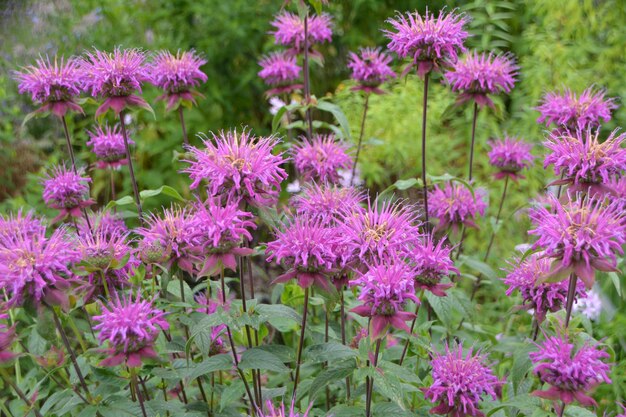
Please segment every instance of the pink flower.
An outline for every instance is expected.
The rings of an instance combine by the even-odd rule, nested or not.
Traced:
[[[342,236],[337,228],[324,226],[320,220],[313,220],[306,217],[296,217],[288,222],[283,230],[276,230],[275,235],[276,239],[267,244],[266,254],[268,262],[274,261],[288,268],[287,272],[275,279],[273,283],[287,282],[295,277],[301,287],[306,288],[316,285],[327,291],[330,289],[328,278],[336,264],[337,258],[337,249],[342,243]]]
[[[457,61],[459,53],[464,52],[466,49],[463,43],[469,34],[463,29],[468,20],[464,15],[453,12],[447,13],[440,11],[438,18],[427,10],[425,16],[421,16],[418,12],[406,12],[406,17],[398,12],[395,18],[386,20],[392,25],[393,29],[383,31],[390,41],[387,47],[401,58],[412,58],[412,64],[406,69],[405,74],[415,65],[421,78],[431,71],[436,71]]]
[[[544,95],[540,105],[534,109],[538,111],[542,114],[537,120],[538,123],[544,123],[548,127],[553,124],[560,128],[573,131],[599,127],[601,118],[606,122],[611,119],[611,112],[618,107],[614,98],[605,98],[605,92],[601,90],[596,92],[595,93],[592,87],[585,89],[582,94],[577,95],[567,88],[562,93],[554,92],[550,92]]]
[[[303,191],[293,197],[290,202],[298,215],[321,220],[323,224],[331,225],[336,224],[341,221],[344,213],[359,210],[361,202],[365,199],[364,193],[358,191],[354,188],[345,188],[334,185],[311,183],[304,187]]]
[[[352,158],[347,154],[347,145],[337,140],[333,134],[323,135],[315,134],[310,141],[301,136],[301,142],[293,146],[292,151],[295,166],[301,176],[307,181],[314,181],[322,183],[328,182],[335,184],[340,181],[340,176],[338,171],[342,169],[351,169],[353,164]]]
[[[166,314],[162,311],[154,308],[151,301],[142,300],[139,292],[133,301],[132,295],[111,300],[108,305],[101,304],[102,314],[92,318],[99,323],[94,326],[94,330],[99,331],[98,338],[101,344],[108,342],[110,346],[106,351],[110,356],[100,362],[100,366],[115,366],[124,363],[130,367],[140,367],[143,360],[147,358],[158,358],[153,345],[160,331],[169,329],[169,324],[164,318]]]
[[[470,189],[463,184],[459,183],[446,183],[445,187],[441,188],[437,184],[429,194],[429,206],[430,216],[440,219],[435,231],[442,230],[450,226],[455,229],[462,224],[468,227],[477,227],[474,221],[477,216],[484,216],[487,207],[485,190],[481,189],[475,189],[473,193]]]
[[[244,240],[251,241],[252,237],[249,230],[256,229],[255,223],[251,221],[253,217],[252,213],[240,210],[236,202],[228,202],[224,205],[220,205],[215,199],[210,198],[202,204],[196,204],[194,214],[196,225],[196,235],[193,240],[193,244],[197,252],[202,253],[204,257],[203,266],[198,276],[213,276],[223,267],[227,268],[233,271],[237,270],[236,256],[246,256],[252,254],[254,250],[240,246]]]
[[[270,33],[274,35],[276,44],[289,47],[290,54],[298,54],[303,52],[304,48],[305,35],[304,30],[304,20],[294,13],[284,11],[275,17],[275,20],[270,24],[275,27],[275,31]],[[308,30],[308,43],[309,47],[317,43],[330,42],[332,37],[331,22],[331,17],[326,14],[319,15],[308,16],[307,22]]]
[[[594,133],[589,130],[584,132],[579,130],[574,136],[568,132],[563,133],[553,132],[543,144],[550,152],[546,157],[544,163],[544,169],[553,163],[555,175],[563,175],[564,179],[555,181],[551,184],[571,184],[571,191],[588,192],[593,195],[613,194],[610,184],[611,180],[621,176],[626,169],[626,149],[623,145],[626,134],[618,134],[617,130],[613,131],[605,141],[601,142],[599,138],[599,128]]]
[[[260,417],[309,417],[309,413],[311,408],[313,404],[311,403],[307,409],[303,413],[299,413],[295,411],[295,405],[293,401],[289,409],[290,410],[286,410],[284,402],[281,402],[280,406],[276,407],[273,404],[271,400],[266,400],[266,411],[260,410],[257,409],[257,416]]]
[[[90,138],[87,144],[99,160],[96,163],[96,168],[103,169],[109,168],[114,169],[127,164],[126,152],[124,140],[119,125],[116,124],[113,128],[107,125],[104,126],[104,130],[101,126],[96,126],[93,130],[87,132]],[[129,145],[135,144],[129,138]]]
[[[410,329],[405,322],[415,318],[415,314],[403,311],[405,305],[408,300],[419,303],[419,299],[415,296],[414,279],[416,271],[401,259],[391,259],[384,263],[368,266],[367,270],[350,283],[351,286],[360,286],[360,293],[358,298],[363,304],[350,310],[361,316],[371,318],[369,333],[374,340],[384,336],[384,332],[388,326],[410,333]]]
[[[29,93],[33,102],[43,105],[36,112],[50,112],[59,117],[63,117],[69,111],[84,112],[76,101],[82,90],[82,73],[78,60],[74,58],[65,59],[61,57],[60,62],[55,55],[53,64],[48,57],[37,59],[36,64],[24,68],[22,72],[15,72],[14,74],[19,83],[18,89],[21,94]]]
[[[188,174],[192,180],[191,189],[197,188],[204,179],[207,183],[207,191],[210,196],[233,201],[238,199],[255,206],[263,206],[273,203],[277,198],[281,183],[287,176],[286,172],[281,167],[286,161],[282,154],[273,155],[272,151],[279,141],[275,136],[255,137],[247,129],[240,132],[235,131],[221,132],[217,135],[213,134],[213,140],[207,138],[203,140],[204,150],[192,146],[188,148],[192,156],[192,160],[186,160],[190,165],[182,171]]]
[[[0,238],[11,237],[19,233],[27,237],[37,234],[42,230],[45,230],[45,226],[40,219],[36,216],[34,212],[30,211],[24,215],[21,209],[17,212],[17,215],[9,214],[5,216],[0,215]]]
[[[509,93],[514,85],[518,67],[515,63],[512,54],[498,55],[473,52],[469,54],[463,59],[453,64],[451,70],[445,73],[445,78],[451,86],[453,91],[460,93],[458,100],[459,104],[472,100],[481,106],[495,107],[489,96],[503,92]]]
[[[414,206],[400,202],[393,203],[389,201],[374,201],[368,200],[368,207],[365,211],[359,207],[345,213],[343,219],[341,227],[341,234],[345,236],[348,241],[348,245],[363,264],[371,264],[384,263],[390,259],[394,259],[399,256],[404,256],[419,244],[420,237],[418,215]]]
[[[298,82],[302,68],[297,63],[297,57],[286,52],[274,52],[260,59],[259,64],[262,68],[258,73],[265,83],[274,87],[267,92],[267,96],[277,95],[287,93],[297,89],[303,88],[302,84]]]
[[[128,228],[120,214],[110,211],[101,210],[95,213],[91,212],[88,215],[92,229],[90,229],[82,217],[78,224],[79,234],[101,233],[105,236],[111,236],[123,234],[128,234]]]
[[[566,405],[576,401],[585,406],[595,406],[596,402],[586,394],[601,382],[612,383],[607,374],[611,371],[609,365],[603,362],[611,356],[596,345],[586,343],[581,346],[577,347],[562,336],[549,336],[538,346],[539,350],[528,355],[535,366],[534,373],[539,376],[540,382],[549,384],[550,388],[546,390],[536,390],[532,394],[539,397],[556,401],[556,407],[560,407],[559,400]]]
[[[503,382],[498,379],[490,368],[485,365],[486,357],[478,352],[474,355],[471,348],[464,357],[463,348],[460,343],[453,351],[446,345],[444,354],[435,351],[432,355],[432,372],[433,384],[428,388],[423,390],[427,399],[439,404],[430,410],[430,413],[455,417],[464,417],[468,416],[483,417],[484,415],[479,409],[479,403],[485,395],[490,396],[495,400],[499,397],[499,393]]]
[[[441,281],[452,273],[458,273],[459,272],[451,258],[451,254],[453,247],[445,244],[445,237],[437,241],[431,235],[427,235],[424,239],[416,245],[410,253],[409,258],[414,265],[416,270],[415,281],[415,288],[429,291],[437,296],[446,296],[446,290],[454,285],[450,283],[442,283]]]
[[[35,230],[18,230],[10,235],[0,235],[0,288],[7,293],[9,306],[21,306],[26,302],[56,304],[65,304],[67,300],[63,293],[69,286],[70,281],[74,279],[74,275],[70,269],[71,264],[80,261],[80,256],[74,245],[66,236],[63,228],[57,229],[51,233],[50,237],[46,237],[46,227],[39,227]]]
[[[96,112],[96,117],[107,112],[110,107],[117,115],[128,106],[137,106],[149,109],[148,103],[134,93],[142,91],[142,83],[149,79],[144,63],[145,59],[145,53],[137,49],[121,49],[117,46],[112,53],[100,51],[96,49],[92,52],[87,52],[81,63],[81,69],[84,74],[84,88],[90,92],[93,97],[101,97],[105,99]]]
[[[531,153],[532,145],[516,138],[505,136],[504,139],[488,141],[488,143],[491,148],[488,154],[490,166],[491,165],[499,170],[494,176],[497,179],[502,179],[508,177],[514,181],[526,178],[519,173],[525,168],[531,167],[534,157]]]
[[[515,291],[519,291],[523,300],[521,308],[528,310],[533,310],[538,323],[542,323],[545,319],[548,312],[555,312],[561,310],[567,298],[568,288],[568,282],[564,281],[553,283],[545,283],[540,281],[550,273],[551,259],[542,256],[542,254],[532,254],[521,262],[517,258],[509,263],[509,268],[504,283],[509,287],[506,292],[506,296],[511,296]],[[581,281],[577,281],[577,286],[575,296],[579,299],[587,297],[584,287]]]
[[[43,197],[44,201],[48,207],[59,210],[60,214],[52,221],[55,222],[68,216],[77,217],[81,217],[81,210],[94,204],[95,202],[89,198],[89,185],[91,178],[83,176],[84,170],[80,169],[77,173],[65,167],[65,165],[58,165],[51,170],[43,181]]]
[[[195,97],[201,95],[193,90],[199,86],[202,82],[206,82],[208,78],[206,74],[199,69],[208,62],[206,60],[197,55],[195,51],[177,51],[176,55],[164,50],[157,53],[152,61],[146,69],[150,82],[157,87],[164,90],[164,94],[157,99],[167,100],[167,109],[168,111],[185,101],[195,104]]]
[[[362,90],[369,93],[382,94],[385,93],[377,87],[391,78],[396,78],[395,72],[390,67],[391,58],[378,48],[361,48],[358,55],[350,51],[348,67],[352,70],[351,77],[360,84],[352,89],[355,90]]]
[[[594,197],[589,197],[579,200],[584,197],[580,194],[574,198],[568,193],[566,202],[562,203],[553,196],[549,198],[549,207],[537,206],[530,211],[530,217],[535,228],[528,231],[529,234],[539,236],[533,247],[545,250],[545,255],[553,260],[549,273],[538,282],[557,282],[565,279],[574,272],[585,284],[587,289],[591,289],[595,280],[595,270],[606,271],[616,271],[617,262],[616,254],[624,254],[622,247],[626,241],[626,213],[622,209],[619,200],[601,200]]]

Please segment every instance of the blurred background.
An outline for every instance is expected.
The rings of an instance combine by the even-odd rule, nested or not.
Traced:
[[[194,48],[209,61],[203,68],[210,79],[199,90],[206,97],[186,115],[190,136],[197,145],[196,133],[247,126],[259,135],[270,134],[272,117],[257,63],[261,55],[277,48],[269,34],[270,22],[285,0],[45,0],[0,0],[1,16],[0,37],[0,209],[4,212],[25,206],[50,215],[41,200],[40,172],[52,163],[66,158],[61,126],[54,118],[34,119],[22,127],[23,116],[35,109],[27,96],[20,96],[10,72],[32,63],[40,55],[75,55],[93,47],[109,50],[118,45],[149,50]],[[482,51],[513,52],[521,66],[518,83],[509,97],[496,97],[496,110],[481,111],[478,122],[476,171],[478,183],[489,187],[492,207],[479,232],[470,234],[465,250],[470,253],[491,234],[490,217],[494,216],[502,186],[492,180],[486,156],[488,139],[509,133],[536,144],[537,165],[527,173],[527,179],[513,185],[504,208],[505,219],[490,261],[498,273],[517,245],[528,242],[528,221],[522,209],[553,179],[553,172],[544,171],[541,144],[545,129],[535,123],[539,113],[533,110],[544,92],[567,87],[578,93],[592,85],[606,89],[608,97],[616,97],[619,104],[626,93],[626,2],[622,0],[587,0],[463,1],[427,1],[430,11],[457,7],[471,16],[469,47]],[[420,175],[419,156],[421,82],[411,75],[387,85],[388,94],[371,98],[360,174],[373,194],[381,191],[397,180]],[[317,97],[328,96],[341,106],[349,120],[353,137],[357,137],[364,97],[351,91],[346,66],[347,54],[361,46],[385,46],[382,30],[396,11],[425,10],[425,1],[391,0],[332,0],[326,10],[334,19],[334,41],[319,48],[325,58],[325,67],[312,66],[312,91]],[[187,195],[188,178],[177,173],[182,166],[177,157],[182,139],[176,115],[166,113],[164,104],[154,101],[159,92],[147,85],[143,95],[155,107],[156,119],[146,112],[134,113],[131,134],[135,142],[139,187],[152,190],[166,183]],[[454,106],[455,97],[437,77],[429,96],[428,150],[429,174],[465,176],[471,124],[471,106]],[[597,337],[609,337],[626,352],[623,330],[626,326],[625,306],[609,279],[600,279],[607,316],[596,325]],[[85,165],[93,160],[85,146],[87,129],[92,128],[95,106],[86,105],[87,116],[76,116],[70,121],[79,158]],[[92,193],[101,203],[107,201],[108,174],[93,171]],[[614,391],[609,398],[621,398],[626,384],[626,366],[622,360],[616,373],[623,379],[601,389]],[[604,137],[613,128],[626,125],[626,108],[620,107],[603,130]],[[491,312],[496,323],[510,305],[504,304],[500,310]],[[130,183],[120,183],[122,196],[130,193]],[[403,69],[402,63],[396,62],[398,73]],[[493,297],[504,296],[500,290]]]

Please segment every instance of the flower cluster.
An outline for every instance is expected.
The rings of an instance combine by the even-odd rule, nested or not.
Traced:
[[[565,281],[554,283],[545,283],[540,281],[549,274],[552,261],[548,258],[544,257],[540,254],[532,254],[521,262],[517,259],[509,263],[510,267],[504,280],[504,282],[508,287],[505,295],[510,296],[516,291],[519,291],[523,300],[523,304],[522,308],[533,311],[538,323],[542,323],[545,319],[547,313],[559,311],[565,304],[568,291],[568,283]],[[586,297],[584,286],[581,281],[578,281],[575,296],[578,299]]]
[[[32,212],[28,212],[25,214],[20,210],[17,215],[9,214],[5,216],[0,215],[0,238],[11,237],[17,234],[21,234],[27,237],[37,234],[42,230],[45,230],[45,226],[39,218]]]
[[[405,322],[416,317],[414,313],[402,311],[408,299],[419,304],[419,299],[415,296],[414,279],[417,271],[407,263],[400,259],[393,260],[389,259],[385,263],[375,264],[367,267],[367,271],[363,273],[351,282],[351,286],[360,286],[360,293],[357,299],[364,303],[350,310],[361,316],[371,318],[369,333],[374,340],[382,337],[387,326],[410,332],[409,328]]]
[[[535,227],[528,234],[539,236],[533,247],[545,250],[545,256],[553,259],[549,274],[543,277],[539,282],[556,282],[567,278],[572,271],[584,282],[587,289],[591,289],[595,280],[595,270],[612,271],[616,269],[616,253],[623,254],[622,246],[626,243],[626,214],[622,209],[619,200],[602,200],[592,197],[581,200],[568,194],[566,202],[562,203],[552,195],[549,199],[549,207],[537,206],[531,210],[530,217]]]
[[[240,132],[235,131],[221,132],[217,135],[213,134],[213,141],[207,138],[203,140],[204,148],[188,147],[193,159],[185,161],[190,165],[182,171],[188,174],[192,180],[191,189],[197,188],[203,180],[207,180],[207,191],[210,196],[223,198],[231,201],[242,200],[249,204],[259,206],[270,204],[276,199],[282,180],[286,178],[287,174],[280,166],[286,162],[282,155],[273,155],[272,150],[280,141],[273,136],[257,138],[248,131],[244,130]]]
[[[344,214],[349,212],[353,212],[360,209],[360,203],[365,199],[365,195],[353,188],[343,188],[336,185],[320,185],[316,183],[312,183],[303,188],[302,192],[291,199],[291,203],[298,215],[308,217],[312,219],[319,219],[322,223],[331,225],[340,222]]]
[[[571,131],[582,130],[589,128],[599,127],[601,119],[606,122],[611,119],[611,112],[618,107],[614,99],[605,97],[605,91],[595,91],[591,87],[584,90],[579,96],[567,88],[563,93],[554,92],[550,92],[544,95],[540,105],[535,109],[542,114],[537,120],[538,123],[544,123],[548,128],[551,124],[555,124],[559,129],[564,128]]]
[[[463,417],[467,416],[480,417],[484,415],[478,408],[482,397],[486,395],[496,400],[499,394],[502,383],[485,364],[486,358],[480,353],[473,354],[472,348],[468,351],[466,356],[463,355],[463,348],[461,344],[451,350],[446,344],[444,354],[434,351],[431,362],[433,382],[431,386],[424,390],[426,399],[439,404],[429,411],[433,414],[446,415],[456,417]]]
[[[158,357],[153,347],[154,342],[160,330],[167,330],[170,324],[164,319],[166,313],[153,307],[153,301],[142,300],[138,292],[134,300],[131,296],[115,298],[107,305],[101,304],[102,314],[92,318],[99,323],[93,327],[98,331],[98,340],[102,343],[108,342],[112,347],[106,351],[110,355],[99,364],[103,366],[115,366],[124,363],[130,367],[140,367],[143,359]]]
[[[286,408],[284,402],[283,402],[277,407],[274,406],[271,400],[267,400],[266,405],[266,411],[261,410],[257,410],[256,416],[261,417],[309,417],[309,412],[313,405],[312,403],[303,413],[299,413],[295,411],[295,403],[293,401],[288,411]]]
[[[289,53],[294,54],[303,53],[305,42],[305,21],[296,14],[288,12],[283,12],[277,15],[271,25],[276,29],[270,33],[274,35],[276,44],[289,47]],[[332,37],[331,20],[330,15],[322,14],[322,15],[307,16],[307,40],[309,47],[316,43],[330,42]]]
[[[563,180],[557,181],[552,184],[572,184],[571,191],[575,192],[579,191],[592,194],[601,194],[612,193],[610,186],[611,180],[622,175],[626,168],[626,149],[622,146],[626,138],[626,133],[618,134],[617,130],[613,131],[605,141],[599,141],[599,129],[594,132],[590,130],[583,131],[579,130],[574,134],[554,132],[544,142],[544,146],[550,151],[544,160],[544,168],[554,164],[554,174],[564,176]]]
[[[271,96],[290,92],[303,87],[303,85],[297,81],[300,75],[302,68],[298,65],[296,57],[286,52],[274,52],[262,58],[258,63],[262,68],[258,75],[263,79],[265,83],[274,87],[266,93]]]
[[[392,26],[394,30],[384,30],[385,35],[391,40],[387,47],[401,58],[412,58],[412,65],[408,67],[407,71],[413,66],[417,67],[418,76],[422,77],[432,71],[436,71],[457,61],[459,53],[466,51],[464,41],[470,34],[463,29],[468,20],[464,15],[453,12],[447,13],[441,11],[437,17],[427,10],[424,17],[417,12],[409,13],[405,16],[399,13],[395,18],[387,20]]]
[[[533,395],[552,400],[556,402],[560,401],[566,405],[576,401],[586,406],[596,406],[595,401],[587,395],[589,391],[602,382],[612,383],[608,376],[611,367],[604,362],[610,355],[596,346],[587,343],[578,347],[571,343],[563,336],[547,336],[543,343],[538,345],[539,351],[531,352],[529,356],[534,366],[534,373],[538,375],[541,381],[550,385],[550,389],[533,391]]]
[[[430,234],[425,239],[415,246],[409,256],[409,258],[415,265],[415,288],[428,291],[437,296],[446,296],[446,290],[452,287],[452,283],[442,283],[443,279],[453,273],[460,273],[454,265],[451,255],[453,248],[445,243],[445,238],[437,240]]]
[[[95,202],[89,198],[89,184],[92,178],[82,176],[83,171],[74,172],[63,165],[55,166],[43,181],[43,198],[47,206],[59,210],[60,213],[54,221],[60,220],[68,216],[79,217],[83,208],[91,206]]]
[[[525,168],[531,167],[534,157],[531,153],[532,145],[521,140],[506,136],[504,139],[495,140],[488,142],[491,148],[488,154],[490,166],[491,165],[499,170],[494,176],[497,179],[509,178],[515,181],[526,178],[519,173]]]
[[[157,53],[147,69],[147,77],[152,84],[164,91],[164,94],[158,98],[167,101],[167,110],[173,109],[184,100],[195,104],[195,96],[200,95],[192,89],[199,86],[201,82],[206,82],[208,78],[206,74],[199,69],[208,62],[196,54],[194,50],[188,51],[179,51],[174,55],[168,51],[161,51]]]
[[[102,169],[111,168],[112,170],[128,163],[126,155],[125,145],[123,136],[118,125],[116,125],[112,128],[106,124],[104,127],[100,126],[96,126],[94,130],[87,132],[90,138],[87,144],[92,150],[98,160],[96,164],[97,168]],[[129,145],[134,144],[129,138]]]
[[[392,78],[396,77],[395,73],[390,67],[391,57],[380,50],[380,48],[362,48],[358,54],[351,52],[349,55],[349,61],[348,66],[352,71],[351,77],[358,82],[358,86],[354,87],[353,90],[362,90],[369,93],[381,94],[384,92],[378,88],[381,84]]]
[[[477,227],[474,221],[477,216],[484,216],[487,207],[485,190],[480,189],[471,190],[463,184],[459,183],[447,183],[442,189],[437,184],[429,194],[429,215],[439,220],[436,230],[444,230],[448,227],[455,229],[460,225],[464,225],[468,227]]]
[[[338,171],[341,169],[351,169],[353,163],[352,159],[347,152],[347,145],[336,140],[335,136],[331,134],[325,135],[315,134],[311,140],[302,137],[301,142],[295,145],[292,149],[293,158],[295,166],[301,176],[307,181],[338,183],[340,179]]]
[[[15,76],[19,83],[18,89],[21,94],[27,93],[31,95],[32,102],[43,105],[37,110],[41,112],[48,111],[59,117],[63,117],[70,110],[83,113],[82,108],[77,104],[76,99],[81,93],[83,87],[82,72],[79,61],[73,58],[59,60],[55,57],[52,63],[48,57],[45,59],[41,58],[37,59],[36,64],[25,67],[23,72],[16,72]]]
[[[495,107],[489,95],[505,92],[509,93],[514,85],[518,67],[511,55],[497,55],[474,52],[453,64],[452,69],[444,74],[453,91],[460,92],[458,102],[461,103],[472,100],[481,106]]]

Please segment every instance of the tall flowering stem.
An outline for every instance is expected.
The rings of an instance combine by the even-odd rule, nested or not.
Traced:
[[[143,224],[143,213],[140,198],[138,187],[134,171],[127,133],[125,125],[124,116],[124,111],[122,110],[119,114],[119,118],[124,142],[131,181],[133,188],[134,196],[140,222]]]
[[[468,180],[471,181],[473,177],[473,159],[474,155],[475,137],[476,126],[478,113],[478,102],[474,102],[473,119],[472,124],[471,141],[470,154],[469,165],[469,169]]]
[[[423,105],[422,118],[422,171],[423,193],[425,223],[424,227],[426,232],[430,232],[428,201],[428,193],[426,171],[426,133],[427,111],[428,89],[430,72],[427,72],[424,77]]]
[[[131,392],[134,392],[138,401],[139,402],[143,417],[147,417],[147,415],[144,403],[143,395],[139,386],[138,381],[138,377],[136,372],[136,368],[132,367],[130,368],[131,388],[132,388]]]
[[[308,311],[309,293],[309,287],[304,287],[304,307],[301,325],[301,330],[299,339],[297,355],[296,364],[296,370],[294,380],[294,385],[292,397],[293,401],[295,401],[297,397],[297,389],[299,381],[301,361],[303,348],[305,337],[305,332],[307,320]]]
[[[189,143],[184,117],[183,107],[179,106],[178,110],[179,118],[181,125],[182,132],[184,145],[188,147]]]
[[[311,141],[313,134],[313,126],[311,110],[309,106],[311,102],[310,89],[309,59],[309,22],[308,9],[304,18],[304,39],[303,62],[304,70],[303,74],[304,80],[304,96],[306,108],[307,130],[307,138]]]
[[[365,96],[364,105],[362,118],[358,142],[357,149],[351,174],[349,186],[352,187],[354,184],[354,180],[355,176],[361,148],[366,118],[369,105],[369,101],[370,93],[366,91]]]
[[[68,154],[69,154],[72,165],[73,170],[76,174],[77,170],[76,165],[75,158],[72,146],[66,119],[65,116],[62,116],[61,119],[64,130],[66,140],[66,144],[68,149]]]
[[[569,278],[568,290],[567,295],[566,308],[565,327],[568,327],[571,316],[573,305],[577,290],[577,278],[576,274],[572,273]]]
[[[371,417],[371,405],[373,393],[373,387],[374,383],[373,378],[369,378],[369,383],[365,386],[367,386],[366,399],[366,417]],[[382,339],[377,339],[374,356],[372,363],[372,367],[375,369],[377,365],[379,356]]]

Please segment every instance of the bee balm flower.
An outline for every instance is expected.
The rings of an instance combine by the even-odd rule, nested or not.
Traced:
[[[352,71],[352,78],[360,84],[352,89],[357,90],[362,90],[369,93],[381,94],[385,93],[377,87],[391,78],[395,78],[396,74],[390,67],[391,58],[378,48],[362,48],[358,55],[352,52],[349,55],[349,61],[348,66]]]
[[[537,120],[538,123],[544,123],[548,127],[552,124],[558,125],[558,131],[563,129],[567,130],[576,131],[577,129],[584,130],[588,128],[595,128],[599,126],[602,120],[606,122],[611,119],[611,112],[618,107],[613,98],[605,98],[605,91],[600,91],[594,92],[592,88],[588,88],[579,95],[575,94],[571,90],[567,89],[562,93],[554,92],[547,93],[542,99],[541,104],[535,109],[542,114]]]
[[[89,185],[91,178],[82,176],[83,170],[76,172],[70,170],[63,165],[55,166],[43,181],[43,197],[44,201],[48,207],[56,209],[61,212],[54,221],[62,219],[69,215],[73,217],[80,217],[82,208],[91,206],[95,202],[89,198]]]
[[[267,96],[277,95],[287,93],[297,89],[303,88],[303,85],[297,81],[300,76],[301,68],[297,63],[296,57],[285,52],[275,52],[262,58],[258,63],[262,68],[258,75],[263,79],[265,83],[274,87],[267,92]]]
[[[491,148],[488,154],[490,166],[491,165],[499,170],[494,176],[497,179],[502,179],[508,177],[515,181],[524,178],[520,173],[524,168],[530,168],[535,157],[530,153],[532,145],[521,140],[509,137],[502,139],[488,142]]]
[[[437,184],[429,194],[429,205],[430,215],[440,220],[435,230],[442,230],[449,226],[456,228],[462,224],[469,227],[477,227],[474,220],[477,216],[484,216],[487,206],[485,199],[485,191],[481,189],[476,189],[473,194],[465,185],[458,183],[447,183],[444,188],[440,188]]]
[[[303,137],[301,143],[294,145],[292,150],[295,167],[306,181],[314,181],[324,183],[328,182],[335,184],[340,181],[339,170],[344,169],[348,170],[352,168],[353,161],[347,152],[347,146],[341,142],[337,142],[333,134],[325,135],[315,134],[310,141]]]
[[[118,124],[112,128],[107,125],[103,128],[100,126],[95,127],[93,131],[88,132],[90,139],[87,144],[98,159],[95,166],[100,169],[104,169],[109,168],[114,169],[119,167],[128,163],[123,137]],[[129,145],[134,144],[133,140],[129,140]]]
[[[274,34],[276,44],[288,47],[291,54],[298,54],[303,52],[304,48],[305,35],[304,30],[304,20],[294,13],[287,12],[283,12],[277,16],[271,25],[275,27],[275,31],[270,33]],[[308,16],[307,20],[308,38],[308,43],[309,47],[317,43],[330,42],[332,37],[331,23],[331,19],[329,15],[323,14],[319,15]]]

